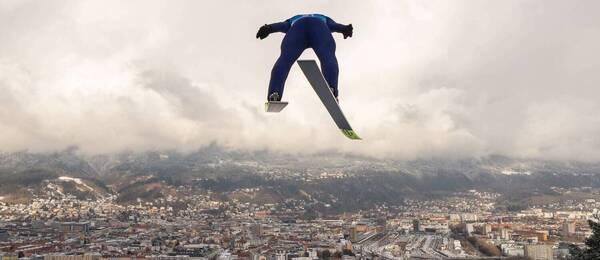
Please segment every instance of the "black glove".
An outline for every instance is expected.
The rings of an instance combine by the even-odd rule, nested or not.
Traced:
[[[347,37],[352,37],[353,33],[353,28],[352,24],[349,24],[349,25],[345,27],[344,31],[342,32],[344,39],[349,38]]]
[[[260,38],[261,40],[265,38],[271,33],[272,33],[272,28],[270,25],[264,24],[266,25],[261,26],[256,35],[256,38]]]

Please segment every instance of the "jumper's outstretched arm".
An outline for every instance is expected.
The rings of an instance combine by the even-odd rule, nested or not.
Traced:
[[[256,35],[256,38],[260,38],[261,40],[265,38],[270,34],[275,32],[279,32],[286,33],[289,29],[291,26],[290,21],[286,20],[287,21],[270,24],[266,24],[261,27],[260,28]]]
[[[341,24],[337,23],[332,19],[328,17],[327,18],[327,24],[329,28],[332,32],[336,32],[341,33],[344,35],[344,40],[348,37],[352,37],[353,33],[353,29],[352,24],[346,25]]]
[[[289,22],[287,20],[283,22],[274,23],[269,25],[272,29],[272,32],[277,32],[286,33],[289,29],[291,27]]]

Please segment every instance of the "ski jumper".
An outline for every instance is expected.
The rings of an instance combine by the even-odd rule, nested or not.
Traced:
[[[283,94],[284,86],[292,65],[299,57],[305,49],[312,48],[316,54],[320,62],[323,75],[329,85],[332,89],[334,96],[338,97],[338,76],[339,72],[337,60],[335,55],[336,45],[331,33],[334,32],[342,32],[346,26],[337,23],[330,18],[326,16],[318,14],[311,14],[307,15],[297,15],[283,22],[271,24],[273,31],[285,33],[281,46],[281,53],[272,70],[269,85],[268,96],[277,91],[281,97]]]

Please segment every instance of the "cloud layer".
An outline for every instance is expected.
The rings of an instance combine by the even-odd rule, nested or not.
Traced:
[[[75,145],[85,153],[106,153],[128,150],[140,151],[162,149],[192,150],[215,141],[234,148],[308,152],[332,150],[406,159],[429,157],[466,157],[498,154],[548,159],[596,161],[600,159],[600,88],[600,32],[597,1],[512,1],[490,2],[461,1],[449,3],[442,1],[307,1],[295,4],[267,1],[261,3],[234,1],[179,1],[175,3],[164,1],[6,1],[0,1],[0,31],[3,39],[0,43],[0,146],[3,151],[52,151]],[[336,35],[340,73],[340,98],[347,117],[364,140],[360,142],[348,141],[340,134],[297,68],[293,68],[287,83],[285,99],[291,102],[284,112],[275,115],[262,112],[270,70],[278,54],[282,34],[275,34],[262,41],[253,38],[260,24],[281,21],[295,13],[324,12],[340,23],[354,23],[355,36],[347,41]],[[311,58],[315,55],[308,49],[302,58]]]

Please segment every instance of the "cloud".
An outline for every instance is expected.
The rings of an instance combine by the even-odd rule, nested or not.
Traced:
[[[600,157],[600,119],[596,115],[600,90],[596,86],[600,79],[600,44],[599,19],[595,12],[600,4],[594,1],[504,1],[495,3],[466,1],[447,3],[436,1],[339,1],[290,4],[270,1],[260,3],[225,1],[214,2],[182,1],[175,4],[162,1],[64,1],[49,3],[34,1],[7,1],[0,4],[0,30],[5,40],[0,43],[0,144],[5,151],[25,150],[47,151],[76,146],[86,153],[105,153],[127,150],[171,149],[190,150],[214,142],[235,148],[258,149],[309,153],[330,150],[407,159],[427,157],[466,157],[498,154],[549,159],[597,161]],[[348,142],[338,131],[297,68],[292,69],[286,87],[286,99],[291,103],[281,114],[264,114],[262,110],[270,69],[278,54],[282,34],[275,34],[262,41],[254,39],[255,30],[262,24],[282,20],[297,13],[324,12],[340,23],[354,23],[355,36],[347,41],[335,34],[340,65],[340,98],[345,113],[364,141]],[[311,58],[315,55],[308,49],[302,58]]]
[[[142,85],[156,92],[174,108],[178,114],[185,118],[199,122],[206,122],[215,124],[214,127],[225,128],[229,128],[234,127],[239,120],[233,112],[224,110],[220,105],[216,103],[212,95],[195,86],[187,79],[167,72],[157,71],[146,71],[141,74]]]

